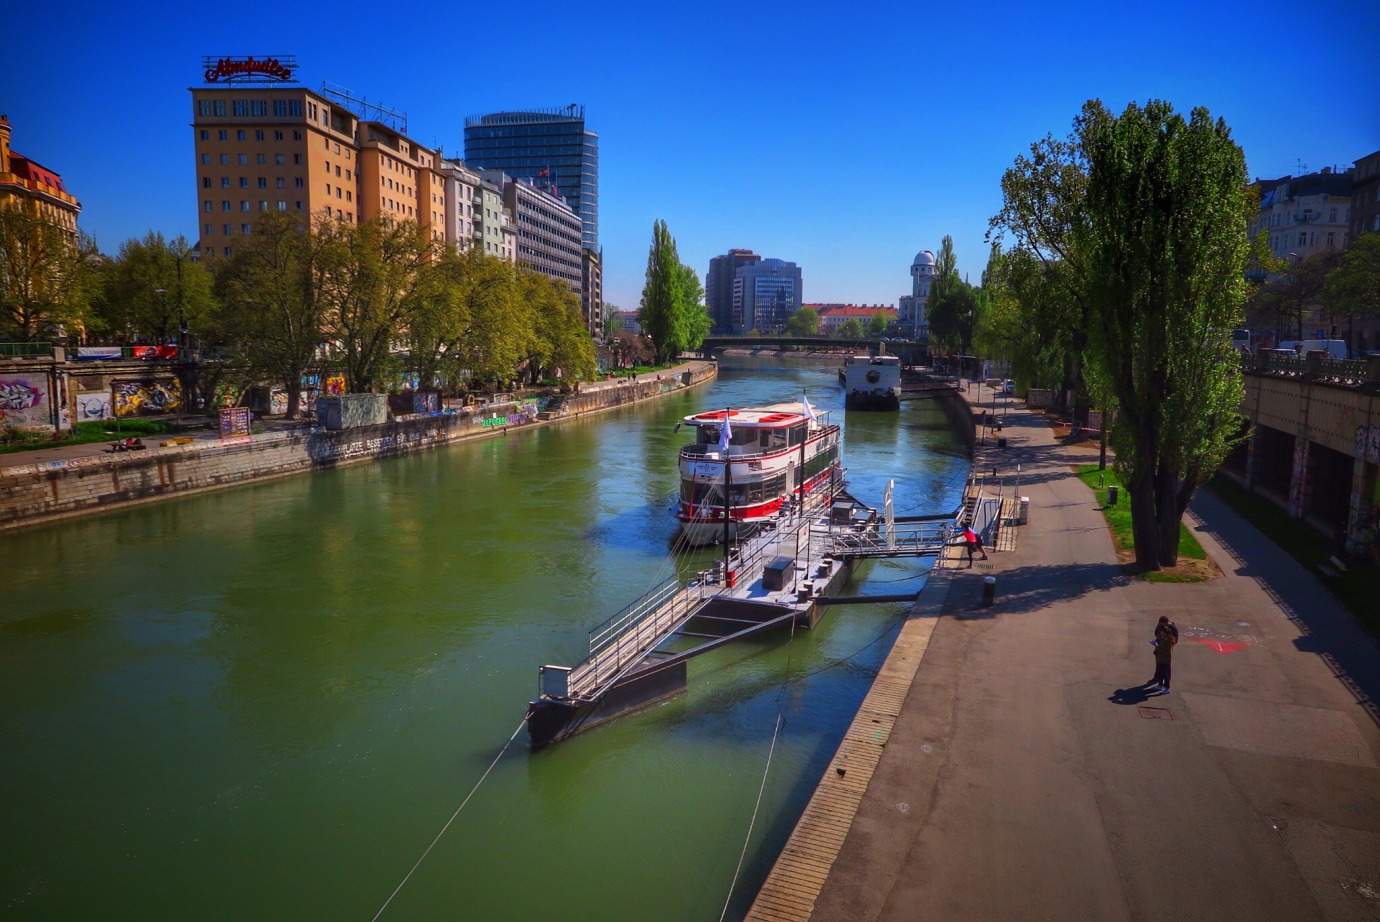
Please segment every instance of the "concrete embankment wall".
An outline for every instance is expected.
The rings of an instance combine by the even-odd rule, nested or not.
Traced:
[[[119,454],[99,453],[57,461],[25,464],[17,456],[13,465],[0,464],[0,530],[232,486],[253,481],[306,473],[339,465],[403,455],[461,441],[501,436],[511,429],[537,426],[592,414],[671,393],[712,380],[718,372],[715,363],[699,363],[677,374],[645,375],[640,381],[605,385],[568,396],[558,417],[544,421],[526,413],[502,417],[492,413],[409,417],[378,425],[337,431],[305,427],[257,436],[249,444],[223,445],[218,441],[198,440],[190,444]]]

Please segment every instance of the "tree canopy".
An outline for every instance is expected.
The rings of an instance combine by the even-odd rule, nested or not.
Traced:
[[[820,317],[817,311],[809,307],[800,307],[788,320],[786,326],[786,333],[795,336],[813,336],[818,334],[820,327]]]
[[[652,242],[649,248],[644,287],[639,312],[639,320],[643,330],[652,340],[658,363],[666,364],[683,350],[699,348],[710,328],[710,319],[703,304],[704,290],[694,270],[680,262],[675,242],[662,219],[654,222]]]
[[[1180,519],[1198,486],[1216,470],[1239,428],[1240,370],[1225,332],[1241,323],[1250,248],[1246,230],[1252,207],[1243,155],[1224,122],[1199,107],[1186,120],[1163,101],[1129,105],[1119,117],[1094,100],[1084,105],[1067,142],[1047,137],[1003,175],[1003,209],[992,221],[993,230],[1013,238],[1017,252],[1000,271],[1004,297],[1022,298],[1021,311],[1046,318],[1057,331],[1050,341],[1064,350],[1067,366],[1087,361],[1119,407],[1111,432],[1117,464],[1130,496],[1138,566],[1151,570],[1177,562]]]
[[[22,208],[0,208],[0,335],[26,341],[52,337],[65,333],[78,334],[88,321],[96,254],[94,244],[89,238],[73,239],[69,232]]]

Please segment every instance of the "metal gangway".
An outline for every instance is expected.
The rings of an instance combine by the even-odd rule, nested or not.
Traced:
[[[544,696],[575,701],[593,701],[648,658],[663,643],[712,600],[731,591],[722,568],[722,560],[713,567],[698,572],[683,586],[678,575],[668,577],[640,598],[589,632],[587,658],[575,667],[544,665],[539,670],[539,693]],[[822,514],[832,500],[827,490],[806,499],[805,507],[739,543],[729,563],[736,585],[749,585],[761,575],[767,563],[785,552],[794,556],[799,548],[809,556],[812,540],[816,558],[827,552],[827,529],[812,528],[812,520]]]

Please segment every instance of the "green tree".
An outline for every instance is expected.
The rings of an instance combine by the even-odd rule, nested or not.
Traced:
[[[960,279],[951,279],[941,290],[937,296],[932,294],[928,302],[927,311],[931,341],[943,349],[960,354],[970,354],[978,314],[979,298],[973,287]]]
[[[1305,321],[1321,305],[1328,275],[1342,263],[1342,252],[1328,248],[1301,257],[1295,256],[1273,262],[1276,269],[1275,275],[1253,292],[1248,307],[1253,323],[1265,321],[1277,331],[1277,340],[1306,338]]]
[[[338,265],[328,237],[300,224],[296,216],[271,211],[260,216],[251,234],[235,247],[233,257],[215,262],[215,290],[222,308],[206,339],[227,358],[244,368],[244,384],[265,378],[282,385],[288,397],[288,418],[297,417],[302,375],[310,368],[323,335],[322,330],[328,307],[323,287]]]
[[[703,288],[694,270],[679,261],[675,240],[671,237],[664,221],[658,220],[654,223],[652,244],[649,249],[645,283],[639,311],[639,320],[643,330],[653,341],[658,364],[666,364],[683,350],[698,348],[710,328],[710,321],[703,303]]]
[[[206,266],[192,258],[190,245],[182,235],[167,241],[160,232],[149,231],[143,238],[128,240],[121,245],[118,256],[102,267],[100,291],[93,304],[92,331],[123,334],[130,341],[141,339],[167,344],[182,329],[204,333],[213,326],[217,303],[213,291],[214,281]]]
[[[533,271],[520,269],[518,275],[520,295],[527,303],[533,324],[533,335],[530,339],[526,370],[529,381],[534,384],[557,376],[566,383],[594,377],[594,346],[582,321],[578,296],[563,282],[557,281]]]
[[[1254,204],[1249,200],[1245,159],[1224,121],[1197,107],[1187,121],[1163,101],[1130,105],[1117,117],[1094,100],[1085,105],[1075,125],[1087,163],[1087,181],[1074,234],[1075,247],[1083,258],[1090,330],[1088,358],[1097,363],[1119,408],[1111,436],[1117,452],[1116,466],[1129,493],[1138,566],[1148,570],[1176,564],[1181,517],[1197,489],[1220,465],[1238,429],[1243,388],[1238,361],[1222,331],[1240,325],[1250,250],[1247,228]]]
[[[23,209],[0,207],[0,335],[25,341],[55,337],[64,332],[78,333],[87,322],[94,279],[95,245],[88,237],[74,239],[69,232]]]
[[[424,294],[423,277],[429,272],[440,246],[418,222],[381,219],[356,224],[337,222],[319,224],[314,232],[336,259],[335,270],[325,279],[325,294],[330,306],[326,319],[327,336],[339,345],[348,391],[355,393],[371,392],[393,380],[399,367],[395,345],[410,324],[413,311]]]
[[[788,320],[786,326],[786,332],[793,336],[814,336],[818,334],[820,325],[820,318],[818,312],[808,307],[800,307]]]
[[[860,320],[856,318],[849,318],[840,325],[836,334],[838,338],[858,340],[865,338],[866,332]]]
[[[884,311],[879,310],[871,319],[867,326],[867,334],[875,336],[879,336],[885,333],[889,324],[889,319],[888,314]]]
[[[1340,265],[1327,275],[1322,294],[1322,304],[1327,314],[1335,320],[1351,321],[1380,312],[1380,231],[1360,235],[1342,257]]]

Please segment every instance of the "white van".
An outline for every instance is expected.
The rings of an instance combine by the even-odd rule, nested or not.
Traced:
[[[1349,354],[1347,343],[1342,340],[1306,340],[1300,342],[1297,347],[1298,354],[1302,357],[1306,357],[1310,352],[1319,351],[1326,353],[1331,359],[1347,359]]]

